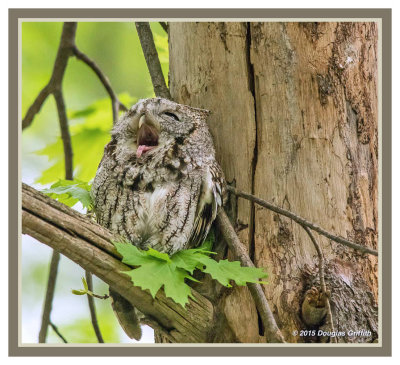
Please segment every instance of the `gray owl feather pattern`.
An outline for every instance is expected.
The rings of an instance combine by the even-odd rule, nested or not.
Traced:
[[[206,237],[219,208],[222,204],[224,193],[224,176],[215,158],[215,151],[206,120],[210,112],[159,98],[141,100],[122,116],[113,129],[111,141],[105,148],[91,191],[96,216],[99,223],[143,250],[150,247],[171,254],[181,250],[200,245]]]

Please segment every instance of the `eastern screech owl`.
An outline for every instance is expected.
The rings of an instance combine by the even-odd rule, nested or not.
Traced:
[[[223,199],[224,191],[224,179],[222,171],[215,159],[215,150],[206,122],[209,112],[183,105],[161,98],[141,100],[122,116],[113,129],[111,142],[105,147],[104,155],[93,183],[91,193],[98,222],[141,249],[153,248],[159,251],[171,254],[181,250],[200,245],[206,237]],[[114,293],[114,309],[121,307],[125,313],[129,313],[129,304],[123,302],[123,298]],[[120,323],[131,338],[140,336],[127,329],[123,322],[128,320],[133,321],[132,316],[124,320],[117,312]]]

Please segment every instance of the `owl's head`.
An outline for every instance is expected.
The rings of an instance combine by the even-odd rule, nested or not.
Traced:
[[[206,110],[195,108],[185,105],[179,104],[169,100],[161,98],[153,98],[151,99],[143,99],[133,106],[118,122],[115,126],[112,133],[113,137],[119,146],[136,153],[137,158],[144,156],[150,156],[160,150],[165,146],[177,143],[182,145],[186,139],[191,138],[191,143],[202,138],[209,136],[206,120],[210,112]]]

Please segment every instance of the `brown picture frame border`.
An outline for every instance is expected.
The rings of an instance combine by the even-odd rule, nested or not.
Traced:
[[[392,275],[391,256],[392,252],[391,221],[391,141],[392,119],[391,70],[392,13],[391,9],[9,9],[9,356],[391,356],[392,346],[392,322],[391,293]],[[18,244],[20,228],[20,181],[18,160],[19,152],[18,138],[20,125],[18,109],[18,49],[19,45],[18,24],[19,19],[39,19],[37,18],[59,20],[60,18],[79,19],[119,18],[174,19],[206,18],[232,19],[236,18],[254,20],[277,18],[304,19],[314,18],[318,20],[328,18],[369,19],[373,18],[382,20],[382,141],[382,233],[382,292],[382,329],[381,346],[366,346],[331,344],[327,347],[315,345],[308,346],[293,344],[256,346],[235,344],[234,347],[215,344],[196,345],[192,344],[154,345],[134,344],[130,346],[112,345],[52,345],[40,344],[27,346],[18,344]]]

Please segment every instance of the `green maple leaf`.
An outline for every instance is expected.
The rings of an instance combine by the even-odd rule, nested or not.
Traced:
[[[159,252],[160,251],[155,250],[151,248],[150,248],[145,252],[150,256],[159,259],[163,261],[165,261],[169,263],[171,262],[171,260],[168,254]]]
[[[219,281],[223,285],[227,287],[231,287],[230,280],[235,281],[236,284],[240,286],[244,286],[248,283],[261,283],[265,284],[267,283],[259,280],[260,278],[264,278],[268,276],[261,268],[249,267],[242,267],[238,261],[221,260],[218,262],[206,256],[200,258],[201,263],[203,263],[205,267],[202,271],[211,275],[214,279]]]
[[[90,191],[91,185],[85,182],[78,180],[60,180],[53,184],[52,184],[50,188],[44,189],[41,191],[45,194],[56,200],[57,200],[66,205],[72,207],[79,201],[83,206],[85,208],[92,209],[92,201],[90,195]]]
[[[214,261],[209,255],[215,253],[210,251],[210,243],[206,242],[199,248],[180,251],[171,256],[151,249],[144,251],[127,242],[114,242],[116,249],[123,257],[122,262],[137,267],[132,270],[124,272],[130,277],[134,285],[138,286],[145,290],[149,290],[154,299],[159,289],[164,288],[165,295],[184,307],[189,300],[189,297],[193,298],[190,287],[185,282],[186,279],[197,281],[190,275],[197,269],[209,274],[223,285],[227,287],[231,287],[230,281],[234,281],[238,285],[244,286],[248,283],[266,283],[258,280],[268,276],[261,268],[246,267],[242,267],[238,261],[231,262],[227,260]]]
[[[198,267],[201,265],[199,259],[201,254],[194,252],[191,250],[187,250],[188,252],[184,251],[180,251],[172,256],[171,261],[179,268],[185,270],[190,273],[193,274],[194,270],[201,267]]]
[[[187,302],[189,297],[192,297],[190,288],[185,282],[185,278],[196,280],[190,276],[187,271],[177,267],[167,254],[159,252],[151,248],[147,251],[141,250],[129,243],[114,242],[116,249],[123,257],[122,262],[132,266],[141,266],[130,271],[123,272],[129,275],[134,285],[138,286],[145,290],[149,290],[154,299],[159,290],[163,287],[165,292],[166,296],[172,298],[176,303],[180,304],[184,307]]]
[[[128,242],[118,242],[114,241],[113,243],[117,250],[123,257],[122,262],[129,265],[134,266],[139,266],[153,261],[153,259],[146,254],[146,252],[138,249],[137,247],[133,245]]]
[[[202,260],[209,259],[214,261],[207,256],[210,254],[216,254],[215,252],[209,251],[210,246],[208,242],[206,242],[198,248],[194,249],[183,250],[176,253],[171,257],[172,262],[179,268],[183,269],[193,274],[195,269],[202,269],[204,265],[202,264]]]
[[[164,287],[165,296],[172,298],[177,303],[183,306],[188,302],[188,298],[192,296],[190,287],[185,283],[185,279],[190,277],[186,271],[178,268],[170,263],[163,261],[158,262],[154,260],[136,269],[124,273],[130,276],[133,283],[143,289],[148,289],[153,297],[154,298],[161,287]]]

